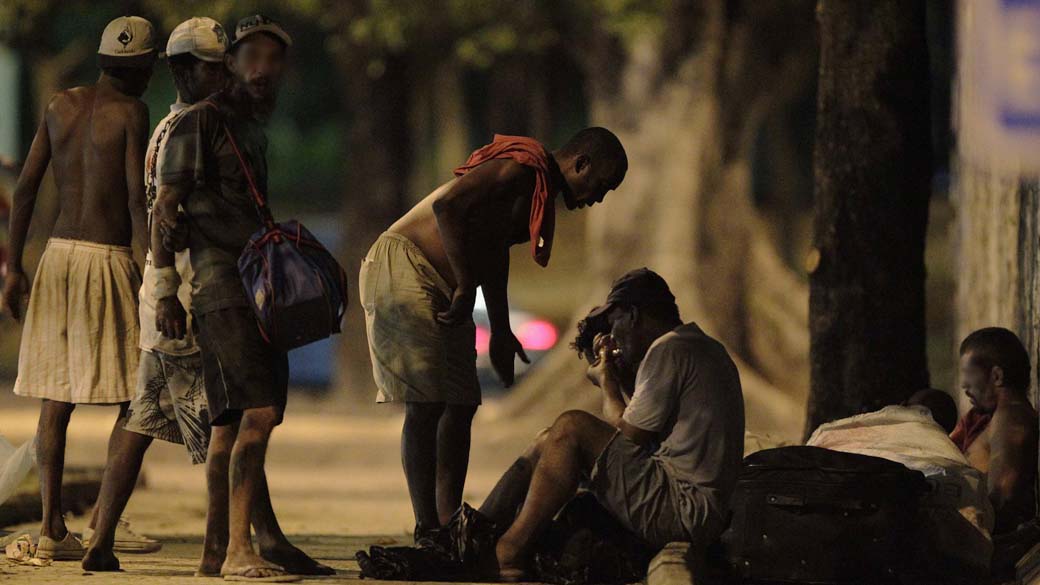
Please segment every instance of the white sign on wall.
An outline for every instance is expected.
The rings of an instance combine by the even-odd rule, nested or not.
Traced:
[[[958,148],[962,156],[985,167],[1019,173],[1040,174],[1040,0],[960,0],[958,15],[958,79],[956,97]]]

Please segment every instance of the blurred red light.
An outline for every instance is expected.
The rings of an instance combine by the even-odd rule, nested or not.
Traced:
[[[478,355],[482,355],[488,353],[490,340],[490,332],[485,328],[481,326],[476,326],[476,348]]]
[[[529,350],[542,351],[551,349],[556,343],[558,339],[558,333],[555,326],[545,321],[537,320],[524,323],[518,329],[516,333],[519,340],[524,348]]]

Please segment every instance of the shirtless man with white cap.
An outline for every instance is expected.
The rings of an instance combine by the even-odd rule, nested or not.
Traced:
[[[147,88],[156,56],[153,25],[141,17],[125,16],[112,21],[103,32],[97,59],[102,72],[96,84],[61,91],[50,100],[15,188],[10,234],[10,257],[2,301],[16,319],[24,319],[15,394],[43,399],[36,438],[43,513],[37,556],[57,560],[80,560],[85,552],[80,542],[69,532],[62,517],[61,492],[67,425],[77,404],[120,404],[117,433],[137,378],[139,332],[137,294],[141,284],[139,268],[131,253],[131,242],[142,255],[148,241],[143,174],[149,110],[139,98]],[[59,216],[35,274],[26,310],[21,310],[30,285],[23,266],[24,247],[39,187],[48,165],[52,166],[60,204]]]

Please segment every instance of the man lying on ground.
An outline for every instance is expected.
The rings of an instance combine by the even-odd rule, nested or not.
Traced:
[[[510,246],[529,241],[535,262],[547,265],[553,240],[556,199],[559,194],[569,210],[594,205],[621,184],[627,169],[627,158],[618,137],[604,128],[587,128],[577,133],[561,148],[551,152],[533,138],[496,135],[494,142],[474,152],[452,180],[433,191],[378,238],[364,259],[359,279],[378,402],[404,402],[405,410],[401,447],[404,470],[416,523],[416,543],[443,543],[443,528],[461,503],[469,457],[472,419],[482,399],[476,369],[475,326],[472,317],[477,286],[482,286],[491,325],[490,359],[506,387],[513,383],[515,358],[528,359],[510,327],[507,294]]]
[[[727,516],[730,497],[742,465],[744,434],[744,406],[738,371],[724,347],[693,323],[682,324],[673,294],[660,276],[646,268],[629,272],[614,283],[606,304],[589,313],[576,347],[595,360],[588,370],[588,379],[603,390],[603,420],[583,411],[567,411],[537,439],[503,476],[479,511],[508,528],[495,548],[500,579],[522,580],[531,544],[583,484],[623,526],[653,546],[662,547],[670,541],[689,541],[703,547],[719,534]],[[586,342],[594,334],[592,347]]]
[[[22,318],[22,302],[29,284],[23,265],[23,252],[40,184],[49,165],[58,190],[59,214],[33,280],[24,322],[14,394],[42,399],[37,436],[37,457],[43,512],[37,556],[57,560],[82,560],[83,546],[67,529],[62,514],[61,494],[67,430],[71,415],[78,404],[121,405],[112,437],[120,431],[128,402],[134,393],[138,362],[138,321],[137,292],[140,287],[140,270],[132,255],[131,243],[143,257],[147,239],[143,169],[148,127],[148,107],[139,99],[147,88],[156,56],[153,26],[144,18],[129,16],[114,19],[103,31],[97,59],[102,72],[96,84],[64,90],[50,99],[14,192],[9,264],[2,299],[15,318]],[[106,467],[118,464],[110,458]]]
[[[1017,336],[1007,329],[992,327],[977,330],[964,339],[960,348],[960,368],[963,388],[973,407],[959,422],[950,437],[965,454],[970,464],[988,476],[988,491],[996,514],[994,535],[1010,532],[1023,523],[1036,518],[1035,488],[1038,442],[1037,413],[1028,400],[1031,367],[1028,353]]]
[[[114,464],[106,469],[93,522],[84,535],[84,545],[89,547],[82,566],[87,571],[117,571],[120,565],[113,552],[147,552],[146,543],[119,540],[119,519],[134,489],[145,453],[154,438],[184,444],[196,465],[205,462],[210,435],[208,408],[204,390],[201,358],[189,323],[183,339],[165,338],[155,327],[155,292],[162,287],[148,251],[139,295],[141,331],[140,342],[140,361],[136,393],[128,409],[124,427],[113,430],[111,448]],[[155,129],[146,151],[144,176],[149,224],[155,199],[163,151],[170,129],[187,107],[224,87],[227,77],[224,62],[228,39],[221,25],[212,19],[195,17],[178,25],[171,33],[166,46],[166,57],[177,91],[177,100]],[[186,308],[190,306],[191,271],[187,250],[176,254],[175,267],[183,281],[176,293]]]

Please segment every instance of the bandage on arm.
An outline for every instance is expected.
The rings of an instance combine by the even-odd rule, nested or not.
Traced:
[[[165,267],[155,267],[153,273],[154,277],[153,300],[157,300],[177,295],[182,280],[175,266],[167,266]]]

